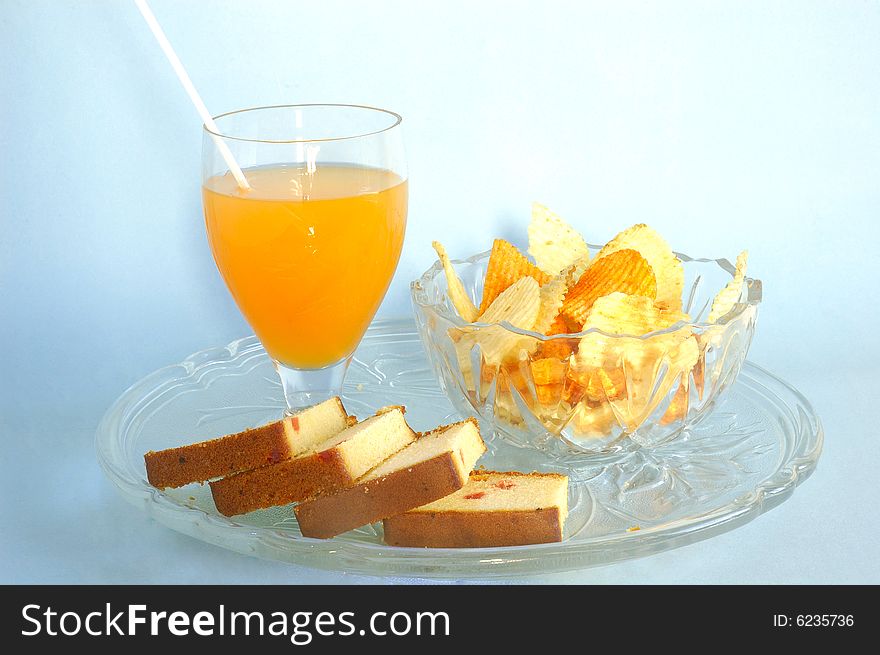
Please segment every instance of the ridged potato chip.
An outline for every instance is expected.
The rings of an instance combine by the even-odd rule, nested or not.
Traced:
[[[580,341],[577,354],[572,358],[569,375],[584,386],[586,399],[613,402],[615,410],[628,429],[635,429],[650,415],[683,374],[687,374],[697,361],[699,349],[688,324],[688,315],[678,311],[668,311],[658,308],[651,298],[615,292],[595,301],[584,323],[584,330],[597,329],[605,333],[593,332],[584,336]],[[680,329],[647,337],[641,335],[671,327],[681,321],[686,322]]]
[[[536,413],[542,416],[546,414],[546,409],[554,409],[563,400],[565,389],[563,383],[557,384],[535,384],[535,396],[539,407]]]
[[[561,313],[561,305],[567,292],[574,280],[578,279],[583,272],[576,263],[570,266],[549,282],[542,287],[542,298],[549,298],[546,302],[542,302],[542,312],[535,327],[535,331],[549,336],[579,331],[579,326],[574,326],[570,329],[567,321]],[[572,339],[561,338],[543,342],[540,346],[539,353],[541,357],[554,358],[562,361],[572,355]],[[547,326],[545,319],[552,312],[551,308],[556,304],[549,300],[559,292],[559,288],[553,285],[557,283],[561,287],[561,278],[566,280],[566,290],[559,302],[559,307],[553,321]]]
[[[661,425],[666,425],[685,418],[689,407],[689,376],[685,374],[668,407],[660,421]]]
[[[698,360],[692,369],[691,374],[699,400],[702,401],[705,387],[705,379],[706,363],[705,359],[706,353],[706,349],[704,345],[701,341],[698,335],[695,335],[698,344],[699,352]]]
[[[541,357],[554,358],[563,360],[569,357],[573,351],[572,344],[576,342],[576,339],[568,338],[564,338],[553,339],[542,342],[539,349],[539,353]],[[575,330],[569,330],[566,320],[562,314],[558,314],[549,329],[543,333],[548,336],[566,334]]]
[[[741,294],[747,266],[748,252],[743,250],[737,258],[734,277],[716,296],[713,302],[707,321],[711,323],[716,321],[724,316],[731,311],[739,300]]]
[[[493,410],[494,417],[498,420],[512,426],[522,426],[525,422],[523,418],[521,410],[511,396],[509,389],[509,385],[501,380],[498,380],[496,387],[496,394],[494,399]],[[501,388],[500,392],[497,390]]]
[[[514,245],[502,239],[496,239],[493,244],[485,276],[482,300],[479,310],[481,314],[485,312],[498,296],[513,284],[527,276],[531,277],[540,285],[546,284],[551,277],[529,261]]]
[[[661,307],[671,309],[681,309],[684,280],[683,264],[675,255],[666,241],[654,230],[645,224],[637,224],[621,232],[605,245],[596,256],[597,260],[620,250],[629,249],[637,251],[647,262],[654,274],[656,285],[655,301]]]
[[[574,262],[571,266],[571,271],[570,276],[572,281],[578,281],[588,268],[591,262],[589,255]]]
[[[616,335],[639,336],[655,331],[665,329],[680,321],[686,323],[690,321],[689,315],[683,312],[674,310],[665,310],[657,306],[652,298],[618,292],[614,292],[595,300],[583,324],[583,331],[595,328],[607,333]]]
[[[633,342],[629,349],[632,356],[641,355],[640,347],[636,340],[620,338],[619,340],[594,333],[582,338],[577,353],[572,356],[568,376],[583,389],[585,398],[591,401],[604,401],[618,399],[624,397],[627,391],[627,382],[621,359],[626,348],[624,342]],[[637,361],[637,365],[642,366],[641,361]]]
[[[698,359],[699,349],[693,335],[675,344],[672,338],[678,336],[680,330],[666,335],[661,343],[649,344],[661,337],[651,337],[647,341],[642,367],[632,370],[625,399],[614,404],[614,408],[623,419],[629,430],[634,430],[647,420],[660,404],[690,371]]]
[[[541,305],[538,317],[532,329],[541,334],[546,334],[553,327],[558,316],[570,283],[570,277],[573,267],[569,267],[558,274],[540,288],[540,295]]]
[[[606,350],[602,366],[578,369],[577,358],[573,358],[572,371],[581,380],[585,379],[593,383],[593,387],[587,387],[586,399],[604,401],[611,404],[621,424],[631,431],[643,424],[695,364],[700,353],[693,335],[680,340],[682,329],[672,333],[640,339],[623,337],[616,340],[613,349]]]
[[[536,201],[532,206],[532,217],[528,227],[529,253],[542,271],[551,275],[556,275],[575,262],[582,259],[589,260],[589,248],[581,235],[560,217]]]
[[[443,245],[437,241],[433,241],[432,245],[437,253],[445,272],[447,280],[447,293],[452,303],[456,310],[463,319],[468,322],[475,322],[479,313],[476,307],[468,295],[449,258]]]
[[[523,329],[531,329],[540,312],[540,290],[539,283],[533,278],[528,276],[520,279],[499,294],[486,310],[480,314],[478,320],[483,323],[499,323],[505,321],[516,327]]]
[[[565,380],[566,365],[561,361],[554,358],[542,358],[533,360],[531,364],[532,377],[535,385],[563,384]]]
[[[578,366],[599,368],[607,366],[613,369],[624,357],[630,366],[640,366],[667,352],[692,335],[692,329],[688,324],[690,317],[684,312],[663,310],[655,306],[651,298],[616,292],[595,300],[582,328],[586,331],[596,328],[606,334],[595,332],[585,335],[580,341],[576,362]],[[685,323],[680,329],[646,338],[638,338],[651,332],[665,330],[679,322]]]
[[[575,436],[593,438],[607,436],[617,423],[612,406],[608,403],[600,403],[596,405],[581,402],[577,406],[571,420],[570,424],[573,428]]]
[[[622,249],[593,261],[580,278],[569,290],[564,300],[561,312],[569,324],[569,328],[576,327],[580,330],[594,302],[599,298],[615,292],[649,297],[653,300],[656,294],[656,282],[653,271],[645,259],[636,250]]]
[[[691,373],[698,398],[702,400],[707,386],[712,387],[717,383],[719,376],[724,368],[717,366],[717,360],[729,346],[731,335],[726,326],[715,323],[706,327],[699,333],[694,335],[700,350],[700,356]],[[714,363],[707,364],[707,360]]]
[[[479,322],[492,324],[506,322],[515,327],[528,330],[533,326],[540,310],[540,290],[537,280],[528,276],[522,278],[502,292],[478,318]],[[535,339],[516,334],[499,325],[492,325],[475,330],[465,336],[462,341],[469,340],[480,345],[486,363],[497,364],[507,359],[516,358],[522,349],[527,349],[538,346]]]
[[[460,343],[460,347],[466,348],[469,353],[476,345],[483,362],[483,373],[493,376],[497,373],[497,367],[506,361],[517,358],[522,347],[528,348],[529,343],[527,339],[511,333],[500,325],[484,327],[464,337]]]
[[[573,354],[572,339],[568,338],[559,338],[545,341],[541,343],[538,352],[539,356],[545,358],[554,358],[560,360],[564,360]],[[568,331],[563,327],[557,334],[563,334]]]
[[[550,327],[545,333],[545,335],[549,336],[568,333],[568,326],[564,317],[560,312],[556,317]]]
[[[604,402],[611,398],[618,398],[626,390],[622,379],[616,381],[612,380],[604,369],[597,367],[586,367],[577,362],[572,362],[567,375],[567,379],[570,383],[570,390],[567,399],[571,402],[582,400],[592,403]]]

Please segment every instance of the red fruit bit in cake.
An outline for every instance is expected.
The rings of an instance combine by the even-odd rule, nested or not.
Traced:
[[[317,453],[316,455],[319,460],[323,462],[328,461],[332,459],[334,455],[332,450],[322,451]]]
[[[468,494],[464,496],[464,499],[479,499],[484,497],[485,496],[485,492],[477,492],[469,494]]]
[[[293,430],[299,432],[300,428],[299,418],[295,416],[291,418],[291,423]]]
[[[269,459],[270,463],[276,463],[280,461],[282,457],[280,452],[277,448],[273,448]]]
[[[504,490],[509,490],[516,486],[516,484],[509,480],[502,480],[492,485],[495,487]]]

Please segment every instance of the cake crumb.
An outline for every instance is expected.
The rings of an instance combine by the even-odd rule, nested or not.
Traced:
[[[626,531],[629,532],[633,532],[638,531],[641,529],[639,525],[635,525],[637,526],[628,527]]]

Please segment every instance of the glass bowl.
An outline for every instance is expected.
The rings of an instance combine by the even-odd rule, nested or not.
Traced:
[[[497,436],[518,446],[537,449],[554,458],[575,460],[608,456],[665,443],[707,415],[737,378],[753,337],[762,290],[761,280],[745,278],[741,297],[733,309],[715,323],[705,322],[715,295],[733,278],[734,266],[727,260],[696,259],[676,252],[683,263],[685,277],[683,307],[693,320],[641,336],[610,335],[595,329],[579,333],[546,336],[504,324],[465,323],[448,300],[446,277],[439,260],[410,286],[418,332],[442,389],[461,413],[477,415]],[[478,307],[489,256],[489,251],[452,263],[470,297]],[[491,345],[504,339],[503,353]],[[600,248],[590,245],[591,256]]]

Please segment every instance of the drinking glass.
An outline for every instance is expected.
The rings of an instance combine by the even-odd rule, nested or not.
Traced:
[[[275,364],[290,412],[339,394],[350,359],[385,295],[397,265],[404,239],[408,199],[407,175],[399,114],[385,110],[357,105],[313,104],[260,107],[232,112],[215,117],[217,132],[203,128],[202,189],[207,234],[215,262],[234,300]],[[229,153],[241,168],[250,188],[240,187],[227,163]]]

